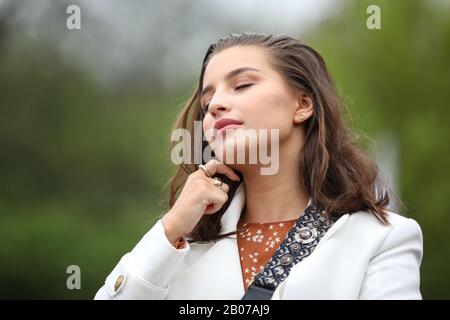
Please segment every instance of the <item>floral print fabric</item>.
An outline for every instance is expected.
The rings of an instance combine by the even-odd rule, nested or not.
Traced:
[[[262,270],[285,239],[288,233],[292,229],[297,219],[279,222],[257,223],[248,223],[241,221],[238,222],[238,230],[242,229],[237,235],[237,242],[239,251],[241,266],[243,280],[245,291],[247,291],[249,285],[252,281],[255,275]]]

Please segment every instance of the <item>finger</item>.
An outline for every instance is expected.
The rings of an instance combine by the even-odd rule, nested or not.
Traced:
[[[228,198],[227,194],[218,191],[217,189],[217,193],[211,193],[210,197],[208,200],[204,200],[203,202],[204,206],[204,213],[207,214],[211,214],[217,212],[224,204],[227,200]]]
[[[209,179],[214,186],[216,188],[217,188],[222,191],[226,193],[228,193],[229,189],[229,186],[225,183],[223,181],[220,189],[218,186],[214,185],[215,179]]]
[[[217,173],[223,174],[230,178],[231,180],[238,181],[240,180],[239,176],[228,166],[222,163],[215,159],[213,159],[206,163],[205,166],[210,174],[213,175]]]
[[[210,214],[216,212],[213,210],[212,209],[216,207],[212,200],[204,200],[202,201],[204,208],[204,214]]]
[[[227,184],[223,183],[222,184],[221,189],[219,189],[226,193],[228,193],[229,189],[229,186]]]

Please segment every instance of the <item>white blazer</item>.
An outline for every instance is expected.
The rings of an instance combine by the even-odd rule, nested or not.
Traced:
[[[420,284],[420,267],[423,251],[423,242],[421,229],[415,220],[387,211],[391,226],[382,225],[370,212],[360,211],[350,215],[346,214],[339,218],[324,236],[310,256],[295,265],[288,276],[275,290],[272,299],[421,299]],[[96,294],[95,299],[240,299],[245,294],[236,235],[208,244],[191,244],[180,250],[175,249],[166,238],[161,220],[157,222],[131,251],[123,256]],[[240,184],[230,205],[222,217],[222,233],[235,231],[245,200],[244,184]]]

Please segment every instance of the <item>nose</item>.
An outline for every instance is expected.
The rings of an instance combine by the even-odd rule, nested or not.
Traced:
[[[223,112],[226,112],[230,110],[230,106],[229,103],[226,103],[224,98],[222,96],[222,98],[217,95],[215,95],[210,102],[209,109],[213,117],[215,117],[219,114]]]

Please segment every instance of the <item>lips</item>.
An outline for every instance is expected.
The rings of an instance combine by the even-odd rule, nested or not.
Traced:
[[[220,129],[224,128],[224,130],[228,128],[233,128],[242,124],[243,122],[241,121],[229,118],[225,118],[217,121],[214,126],[214,129],[216,129],[220,131],[223,131]]]

